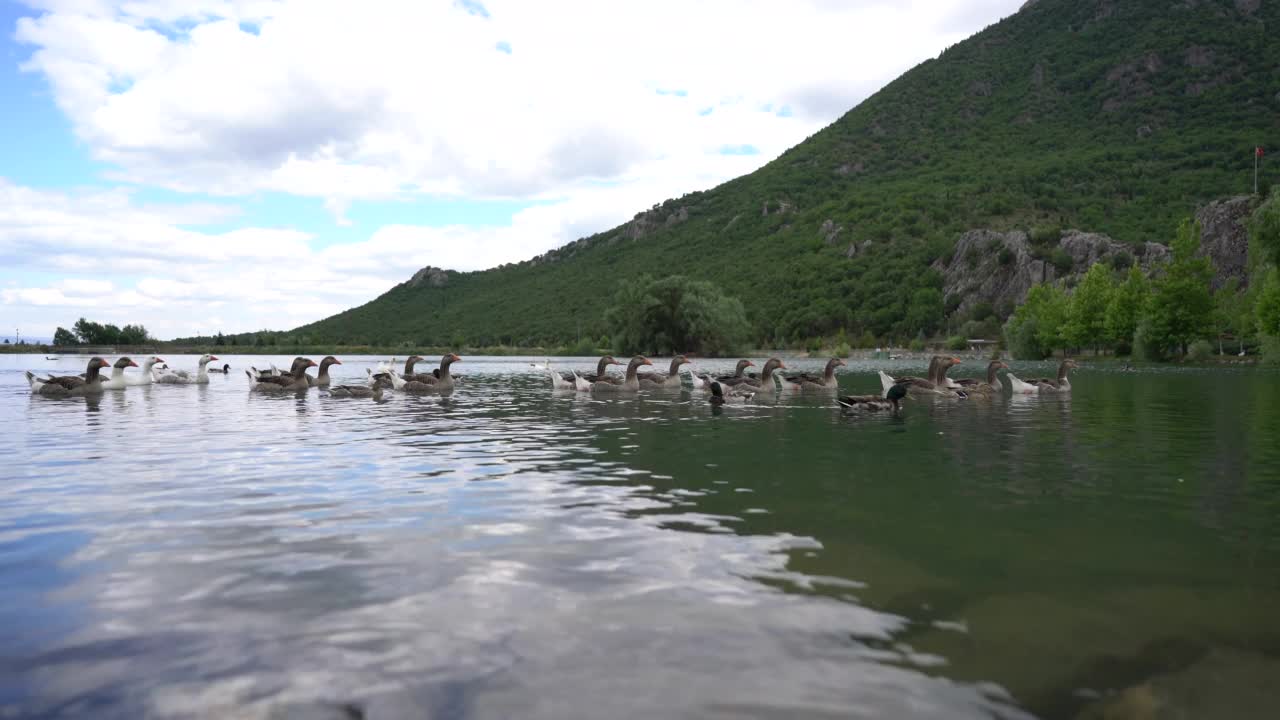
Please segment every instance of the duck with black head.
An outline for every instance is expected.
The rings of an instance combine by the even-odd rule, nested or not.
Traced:
[[[900,409],[900,402],[909,395],[905,384],[895,384],[887,390],[884,396],[871,395],[849,396],[842,396],[837,398],[837,402],[844,412],[852,414],[865,414],[885,412],[897,413]]]

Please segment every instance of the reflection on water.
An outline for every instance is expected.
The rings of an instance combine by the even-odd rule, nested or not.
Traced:
[[[263,358],[227,358],[234,372],[205,386],[138,386],[91,401],[30,397],[22,369],[78,370],[76,361],[0,355],[0,460],[7,471],[0,492],[0,717],[946,717],[1074,717],[1096,699],[1140,685],[1166,694],[1228,657],[1242,678],[1262,674],[1280,649],[1280,446],[1280,386],[1268,371],[1080,372],[1072,396],[907,404],[901,417],[848,418],[820,394],[782,397],[775,403],[713,409],[699,396],[672,391],[604,401],[557,392],[522,359],[464,359],[464,379],[451,397],[391,395],[385,402],[308,395],[254,396],[239,369]],[[873,368],[852,363],[841,389],[862,394],[877,389]],[[362,379],[373,359],[343,358],[345,378]]]

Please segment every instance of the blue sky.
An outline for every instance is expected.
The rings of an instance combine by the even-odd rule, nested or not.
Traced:
[[[713,0],[693,6],[669,0],[631,7],[567,0],[554,11],[519,0],[388,1],[375,16],[355,6],[288,0],[266,3],[214,0],[166,1],[0,0],[0,327],[21,326],[25,335],[43,336],[83,315],[106,322],[143,322],[159,336],[293,327],[372,299],[426,264],[473,271],[524,259],[627,220],[640,208],[750,172],[826,125],[897,74],[1015,9],[1021,0],[753,3]]]

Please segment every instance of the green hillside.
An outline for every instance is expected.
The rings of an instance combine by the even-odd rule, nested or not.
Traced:
[[[914,68],[823,130],[751,175],[653,207],[628,223],[519,264],[401,284],[368,304],[292,331],[294,339],[314,342],[522,344],[549,344],[610,334],[603,314],[619,281],[642,274],[682,274],[713,281],[745,303],[759,343],[772,344],[844,332],[900,340],[957,324],[930,263],[950,252],[959,233],[974,228],[1077,227],[1132,242],[1170,240],[1179,221],[1207,200],[1251,190],[1253,146],[1280,147],[1280,2],[1224,0],[1172,3],[1167,0],[1037,0],[1022,11]]]

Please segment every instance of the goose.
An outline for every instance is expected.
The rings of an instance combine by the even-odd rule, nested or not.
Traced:
[[[985,381],[975,378],[963,378],[955,381],[959,388],[970,394],[981,394],[986,395],[1003,393],[1003,386],[997,374],[1000,369],[1008,369],[1008,365],[999,360],[993,360],[989,363]]]
[[[394,369],[390,369],[385,372],[376,372],[372,369],[366,368],[366,372],[368,379],[366,384],[372,388],[376,382],[376,376],[385,374],[389,379],[392,388],[396,390],[402,390],[405,383],[404,379]]]
[[[839,383],[836,377],[836,368],[848,365],[843,359],[834,356],[828,362],[821,376],[809,373],[787,376],[783,377],[783,386],[788,389],[803,390],[833,390],[838,389]]]
[[[138,367],[137,363],[127,357],[120,357],[112,366],[112,372],[110,377],[101,384],[104,390],[122,390],[126,388],[128,384],[124,369],[130,367]]]
[[[163,359],[155,356],[152,356],[144,360],[140,373],[135,375],[131,374],[124,375],[126,384],[132,386],[138,386],[149,385],[153,383],[155,376],[155,366],[165,363]]]
[[[410,379],[407,372],[412,370],[412,363],[407,361],[404,391],[420,393],[427,392],[440,392],[453,390],[454,380],[450,372],[450,366],[455,362],[461,361],[460,357],[452,352],[443,356],[440,363],[439,374],[419,374]]]
[[[207,384],[209,380],[207,372],[207,365],[212,361],[219,359],[215,356],[206,354],[199,358],[197,374],[193,375],[184,370],[173,371],[167,372],[155,379],[156,383],[175,384]]]
[[[249,378],[251,383],[250,391],[268,392],[305,391],[311,386],[306,372],[307,368],[316,366],[315,362],[307,358],[299,357],[293,361],[291,371],[288,375],[276,376],[260,376],[256,377],[246,370],[246,374]]]
[[[896,413],[900,408],[900,403],[908,394],[907,387],[903,384],[896,384],[888,389],[884,397],[876,395],[842,396],[837,398],[837,402],[844,412],[863,414],[890,411]]]
[[[709,375],[696,373],[691,367],[688,374],[693,390],[710,390],[711,383],[716,382],[711,379]]]
[[[716,406],[727,404],[739,404],[747,402],[755,395],[755,391],[749,387],[739,387],[726,389],[720,382],[712,380],[709,384],[711,395],[708,400],[711,405]]]
[[[681,389],[680,367],[690,362],[685,355],[678,355],[673,358],[670,364],[668,373],[654,372],[637,376],[640,386],[647,389]]]
[[[93,357],[88,362],[84,379],[78,376],[56,376],[40,379],[29,371],[24,372],[32,393],[50,397],[78,397],[103,393],[103,379],[100,374],[101,369],[111,366],[100,357]]]
[[[777,389],[774,379],[774,372],[779,369],[787,369],[782,360],[774,356],[766,362],[759,377],[755,378],[747,376],[718,380],[723,386],[732,387],[747,386],[758,392],[774,393]]]
[[[930,362],[927,379],[913,376],[892,377],[879,370],[882,389],[886,392],[896,385],[904,385],[909,395],[924,395],[928,394],[943,395],[951,394],[945,381],[945,371],[951,366],[960,364],[960,360],[954,357],[934,356]]]
[[[229,364],[224,364],[222,368],[218,368],[214,367],[207,370],[211,373],[225,374],[229,373],[230,368]]]
[[[580,376],[585,380],[592,383],[597,382],[607,382],[620,383],[621,379],[606,372],[609,365],[623,365],[611,355],[607,355],[600,358],[597,365],[597,369],[595,373],[590,373]],[[577,373],[561,373],[562,378],[571,382],[576,382],[571,376]]]
[[[370,398],[381,401],[384,388],[392,388],[393,386],[390,373],[378,373],[371,375],[373,382],[372,386],[364,385],[350,385],[346,384],[333,386],[329,388],[329,396],[336,398]]]
[[[319,365],[319,369],[316,377],[312,378],[308,375],[308,381],[312,386],[325,387],[329,387],[331,383],[329,373],[330,366],[335,365],[342,365],[341,361],[332,356],[326,356],[321,361]]]
[[[627,367],[625,378],[620,382],[614,382],[607,379],[602,379],[591,383],[591,390],[595,393],[613,394],[638,392],[640,388],[637,373],[639,367],[643,365],[652,365],[651,361],[643,356],[637,355],[632,358]]]
[[[750,360],[746,359],[740,359],[737,363],[735,373],[731,375],[724,375],[718,376],[713,379],[722,383],[726,381],[736,381],[744,377],[744,374],[747,367],[754,367],[754,363]]]
[[[592,383],[574,371],[573,373],[574,379],[573,387],[576,391],[582,393],[589,393],[592,389]]]
[[[1062,361],[1059,367],[1056,379],[1040,378],[1023,381],[1011,373],[1007,373],[1013,392],[1019,394],[1054,393],[1065,393],[1070,392],[1071,388],[1069,377],[1070,370],[1079,368],[1078,364],[1073,360],[1068,358]]]

